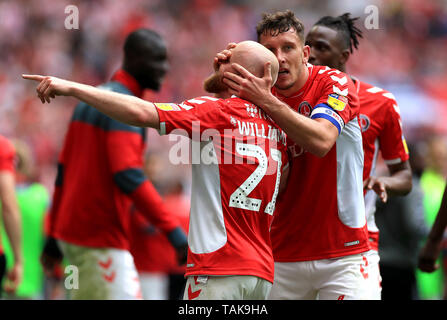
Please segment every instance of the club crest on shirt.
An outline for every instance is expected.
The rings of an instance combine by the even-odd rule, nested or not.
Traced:
[[[310,116],[312,112],[312,106],[306,101],[302,101],[304,102],[301,102],[298,108],[298,112],[302,115],[307,116],[305,117],[310,117]]]
[[[335,93],[332,93],[328,95],[328,99],[327,101],[328,105],[332,107],[334,110],[339,111],[343,111],[348,101],[346,97],[340,95]]]
[[[245,104],[247,112],[247,113],[250,117],[257,118],[259,113],[259,112],[257,107],[251,104]]]
[[[369,129],[371,122],[368,116],[364,115],[365,114],[360,114],[359,119],[360,117],[360,124],[362,132],[364,132]]]

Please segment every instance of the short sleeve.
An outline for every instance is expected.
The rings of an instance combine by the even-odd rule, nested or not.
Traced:
[[[325,69],[321,69],[317,72],[321,75],[319,88],[319,92],[316,92],[318,99],[312,112],[311,117],[312,119],[323,118],[335,124],[340,134],[345,124],[352,120],[359,113],[359,100],[353,83],[349,76],[338,70],[327,67]]]
[[[219,130],[224,124],[224,113],[222,110],[222,99],[219,99],[211,97],[200,97],[184,101],[180,104],[168,103],[154,103],[160,119],[160,126],[159,133],[162,135],[171,133],[185,135],[194,140],[201,136],[205,130],[214,129]]]
[[[0,171],[7,171],[14,172],[14,166],[15,150],[12,144],[9,140],[2,136],[0,136]]]
[[[386,114],[384,127],[380,134],[379,141],[380,150],[384,161],[388,164],[396,164],[409,160],[409,152],[403,132],[399,108],[396,101],[392,97],[388,97],[384,107]]]

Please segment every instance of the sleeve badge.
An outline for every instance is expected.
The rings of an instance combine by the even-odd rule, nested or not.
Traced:
[[[337,111],[343,111],[348,101],[346,97],[334,93],[330,93],[328,97],[327,104]]]

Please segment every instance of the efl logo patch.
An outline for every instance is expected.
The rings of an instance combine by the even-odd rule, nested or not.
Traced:
[[[154,103],[155,106],[159,109],[165,111],[179,111],[180,109],[176,104],[170,103]]]
[[[347,98],[338,94],[332,93],[333,94],[329,94],[327,102],[329,106],[331,106],[334,110],[339,111],[343,111],[348,101]]]

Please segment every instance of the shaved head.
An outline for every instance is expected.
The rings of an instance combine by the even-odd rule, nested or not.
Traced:
[[[269,62],[271,66],[272,87],[274,85],[278,77],[279,65],[277,58],[272,52],[258,42],[252,41],[243,41],[238,43],[235,48],[231,49],[232,53],[228,62],[221,64],[220,69],[213,74],[204,81],[204,88],[207,92],[214,93],[220,93],[228,89],[226,85],[222,81],[224,71],[229,71],[236,72],[231,66],[231,63],[237,63],[243,67],[255,76],[259,77],[263,77],[265,64]]]
[[[267,62],[270,62],[271,66],[271,76],[273,81],[272,86],[276,81],[278,74],[279,66],[278,61],[274,54],[269,50],[265,47],[259,43],[254,41],[245,41],[238,43],[236,47],[232,50],[232,54],[230,62],[234,63],[238,63],[254,75],[261,78],[264,74],[264,67]]]

